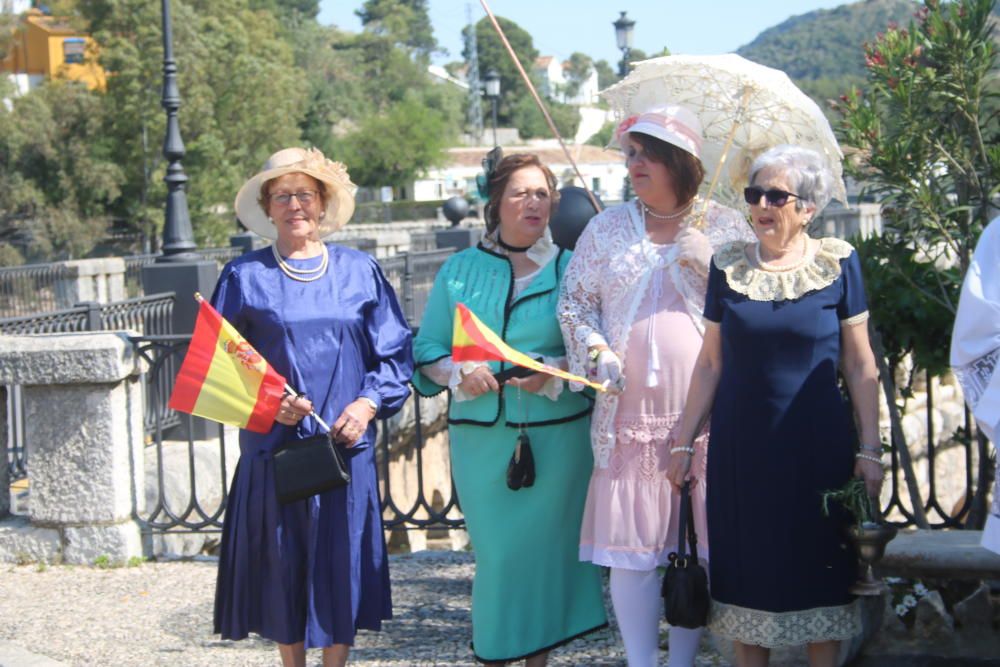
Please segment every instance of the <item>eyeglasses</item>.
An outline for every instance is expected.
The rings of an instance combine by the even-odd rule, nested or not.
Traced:
[[[766,201],[768,205],[775,207],[783,207],[788,201],[790,197],[801,199],[797,194],[778,189],[771,189],[765,190],[757,186],[752,186],[744,189],[744,198],[747,203],[751,205],[758,205],[763,197]]]
[[[308,205],[317,197],[318,192],[311,190],[307,190],[293,193],[283,193],[274,195],[270,195],[270,199],[274,202],[282,206],[287,206],[293,197],[302,205]]]

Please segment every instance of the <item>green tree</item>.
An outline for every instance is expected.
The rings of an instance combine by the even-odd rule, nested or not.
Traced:
[[[443,114],[425,105],[422,99],[416,95],[392,105],[384,114],[371,115],[361,122],[356,130],[339,141],[337,154],[348,166],[353,181],[361,186],[374,187],[386,185],[397,187],[408,185],[427,168],[442,161],[449,134]]]
[[[218,211],[228,209],[238,185],[276,149],[299,143],[307,91],[304,74],[293,66],[293,50],[281,36],[281,26],[269,11],[252,10],[246,0],[172,0],[175,53],[182,104],[179,116],[187,153],[183,163],[187,174],[189,207],[196,236],[200,243],[218,243],[234,229],[231,214],[220,215]],[[114,143],[126,176],[121,195],[114,203],[110,212],[157,239],[165,188],[162,182],[165,166],[161,156],[165,117],[159,106],[162,60],[162,39],[158,4],[137,0],[80,0],[79,9],[101,47],[101,63],[110,75],[103,105],[104,133]]]
[[[510,116],[512,125],[518,128],[520,135],[526,139],[551,137],[552,133],[541,112],[531,96],[527,94],[516,101],[511,109]],[[546,106],[558,131],[563,138],[574,138],[581,119],[577,107],[552,100],[546,100]]]
[[[598,75],[598,87],[602,90],[616,83],[619,79],[616,71],[612,69],[611,65],[607,61],[602,59],[595,62],[594,65]]]
[[[429,17],[427,0],[366,0],[361,8],[355,12],[365,29],[377,35],[387,37],[398,46],[406,47],[426,59],[439,49]]]
[[[13,99],[10,109],[0,104],[0,254],[5,264],[16,263],[22,258],[35,261],[57,258],[65,259],[83,257],[104,235],[111,221],[105,212],[109,203],[119,198],[125,173],[118,163],[114,142],[104,134],[101,119],[101,97],[77,83],[54,82]]]
[[[575,52],[570,55],[566,72],[567,83],[566,92],[567,96],[574,97],[578,94],[582,86],[590,76],[593,66],[593,59],[587,55],[579,52]]]
[[[480,80],[484,79],[487,72],[491,69],[496,69],[500,77],[501,94],[498,106],[498,121],[504,125],[517,127],[526,136],[531,136],[531,130],[520,126],[515,119],[525,120],[528,116],[518,112],[517,108],[530,94],[515,65],[488,18],[483,18],[475,24]],[[539,54],[533,44],[533,40],[530,34],[514,22],[502,17],[496,18],[518,58],[537,88],[539,82],[532,73],[534,63]],[[467,49],[462,53],[467,63],[469,55]],[[463,28],[463,34],[470,28]]]
[[[963,276],[976,240],[991,216],[991,206],[1000,186],[1000,125],[998,113],[997,49],[990,14],[996,0],[957,0],[951,3],[926,0],[915,21],[907,27],[891,26],[864,49],[867,77],[865,95],[854,89],[837,105],[844,118],[839,128],[845,144],[855,149],[859,159],[849,162],[848,168],[884,206],[885,230],[881,237],[862,243],[859,251],[866,263],[869,284],[880,284],[885,302],[871,309],[892,360],[912,351],[916,364],[937,374],[947,369],[950,332]]]

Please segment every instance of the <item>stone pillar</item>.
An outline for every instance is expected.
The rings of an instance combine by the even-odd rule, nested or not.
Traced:
[[[7,411],[7,398],[8,392],[6,386],[0,384],[0,520],[9,514],[10,502],[10,485],[8,459],[8,427],[9,421]]]
[[[109,303],[126,299],[124,282],[125,264],[121,257],[67,261],[63,263],[68,270],[67,276],[56,283],[57,307],[68,308],[78,303],[89,301],[103,303]]]
[[[22,384],[25,416],[24,433],[29,452],[29,524],[17,516],[0,523],[0,560],[48,560],[87,565],[102,555],[117,563],[142,554],[140,528],[134,517],[144,506],[142,395],[139,380],[140,362],[124,332],[13,337],[5,337],[0,354],[0,384]]]

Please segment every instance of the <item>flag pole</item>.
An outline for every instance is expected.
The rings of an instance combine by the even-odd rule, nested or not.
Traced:
[[[330,433],[332,429],[314,410],[309,413],[321,428],[322,427],[328,433]],[[296,398],[297,398],[301,395],[286,382],[284,388],[287,393]],[[195,292],[194,295],[195,300],[200,304],[205,301],[200,292]]]

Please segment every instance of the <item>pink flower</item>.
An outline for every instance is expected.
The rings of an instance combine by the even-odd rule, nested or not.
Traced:
[[[628,131],[631,127],[637,123],[639,116],[637,115],[633,115],[622,121],[617,127],[615,135],[616,139],[620,139],[622,135]]]

